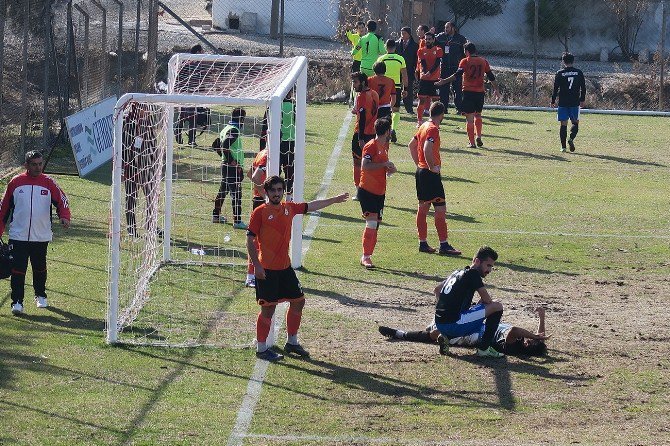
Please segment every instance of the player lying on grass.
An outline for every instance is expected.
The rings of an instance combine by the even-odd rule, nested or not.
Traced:
[[[551,337],[546,334],[545,319],[545,310],[542,306],[535,309],[539,317],[538,326],[534,333],[521,327],[506,323],[500,323],[495,333],[491,346],[500,353],[515,356],[542,356],[546,354],[547,348],[545,341]],[[451,338],[447,344],[434,323],[420,331],[405,331],[384,326],[379,326],[379,332],[388,338],[415,342],[440,344],[440,354],[448,354],[448,346],[457,346],[472,347],[478,344],[484,331],[484,325],[482,324],[479,331],[468,336]]]

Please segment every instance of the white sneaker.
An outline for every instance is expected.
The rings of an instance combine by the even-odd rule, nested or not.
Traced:
[[[16,315],[24,313],[23,312],[23,305],[19,303],[16,303],[12,305],[11,310],[12,314]]]
[[[35,300],[37,308],[46,308],[48,307],[47,298],[42,296],[35,296]]]

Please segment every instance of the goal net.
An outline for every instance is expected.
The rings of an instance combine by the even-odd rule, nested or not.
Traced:
[[[248,272],[245,227],[255,202],[261,204],[262,198],[254,198],[252,175],[260,149],[267,149],[266,172],[256,172],[262,175],[281,175],[290,180],[292,200],[303,200],[307,60],[303,57],[285,59],[254,57],[178,54],[169,61],[167,94],[125,94],[117,103],[115,118],[107,325],[107,341],[174,346],[246,346],[254,341],[257,310],[253,288],[244,287]],[[302,219],[297,216],[293,226],[291,253],[293,267],[300,267]]]

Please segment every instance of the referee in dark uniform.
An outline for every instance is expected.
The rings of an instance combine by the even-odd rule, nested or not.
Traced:
[[[557,119],[560,123],[560,128],[559,132],[562,152],[566,152],[566,139],[572,153],[575,149],[574,140],[577,135],[579,122],[580,106],[583,107],[586,93],[585,80],[582,70],[573,67],[574,57],[571,53],[565,52],[562,56],[562,60],[564,68],[556,73],[551,103],[552,108],[556,106],[556,98],[558,95],[558,114]],[[569,119],[572,124],[569,139],[567,139],[567,123]]]
[[[403,103],[406,110],[409,114],[413,114],[415,72],[417,63],[417,57],[418,45],[414,40],[411,34],[411,30],[408,26],[401,29],[401,38],[396,41],[396,53],[404,58],[406,64],[407,78],[407,94],[403,98]]]

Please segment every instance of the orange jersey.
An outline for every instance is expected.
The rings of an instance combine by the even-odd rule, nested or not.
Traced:
[[[458,68],[463,70],[462,91],[479,92],[485,92],[484,83],[484,76],[491,71],[489,64],[483,57],[477,56],[470,56],[461,60]]]
[[[433,154],[433,162],[435,166],[441,166],[440,151],[440,141],[439,128],[431,121],[427,121],[419,128],[415,136],[418,142],[417,148],[419,161],[418,163],[418,167],[424,169],[428,169],[429,167],[426,161],[424,150],[424,146],[427,141],[433,142],[432,152]]]
[[[391,96],[395,94],[395,85],[394,81],[390,77],[376,75],[368,78],[368,84],[371,89],[377,92],[379,99],[379,107],[384,106],[391,105]]]
[[[259,185],[254,184],[253,191],[253,197],[263,197],[257,190],[258,185],[262,188],[262,184],[265,180],[267,175],[266,166],[267,168],[267,149],[263,149],[256,155],[252,164],[252,169],[251,171],[253,175],[257,168],[261,169],[263,173],[261,177]]]
[[[378,195],[384,195],[386,190],[387,177],[385,168],[369,170],[362,168],[359,186],[369,192]],[[374,163],[383,163],[389,161],[388,154],[388,145],[382,143],[375,138],[366,144],[362,150],[362,158],[369,160]]]
[[[425,38],[419,38],[418,47],[420,51],[422,49],[426,47]]]
[[[443,56],[443,52],[442,48],[434,44],[432,48],[424,47],[418,51],[418,65],[420,73],[420,79],[423,80],[437,81],[440,77],[440,62]],[[423,73],[432,69],[433,71],[423,75]]]
[[[288,253],[293,217],[307,212],[307,203],[282,202],[281,204],[275,205],[267,203],[260,206],[252,212],[248,228],[248,232],[256,236],[256,240],[259,245],[259,260],[264,269],[273,270],[282,270],[290,267],[290,261]]]
[[[356,98],[355,110],[357,118],[354,132],[359,133],[359,128],[361,116],[361,112],[365,112],[365,121],[363,131],[363,135],[375,135],[374,122],[376,121],[378,108],[380,102],[379,97],[376,91],[369,89],[359,92]]]

